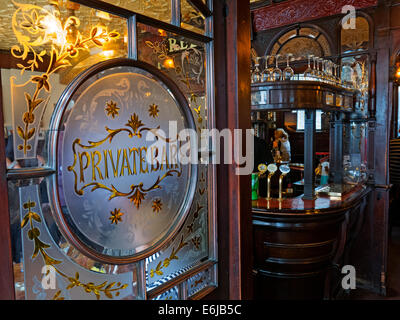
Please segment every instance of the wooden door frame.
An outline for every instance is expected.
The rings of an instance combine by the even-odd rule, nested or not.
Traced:
[[[5,135],[4,126],[2,81],[0,72],[0,255],[1,259],[0,268],[0,300],[11,300],[15,299],[13,267],[12,257],[11,240],[10,221],[8,199],[7,174],[5,147]]]
[[[214,18],[215,80],[216,93],[215,97],[216,113],[216,126],[218,130],[228,129],[232,130],[237,129],[251,129],[250,105],[251,19],[249,2],[240,0],[214,0]],[[218,246],[218,289],[208,296],[207,299],[228,299],[235,300],[242,299],[247,300],[252,298],[253,289],[252,276],[253,253],[252,248],[253,236],[252,229],[251,196],[251,176],[238,176],[235,172],[237,165],[219,164],[217,170],[217,200]],[[221,156],[223,154],[221,146]]]

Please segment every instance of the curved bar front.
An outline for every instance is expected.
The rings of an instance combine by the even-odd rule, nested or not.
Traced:
[[[254,267],[255,279],[255,299],[318,299],[331,298],[336,287],[335,278],[335,271],[340,273],[339,267],[343,264],[346,250],[350,247],[362,220],[362,215],[369,189],[364,187],[358,187],[338,200],[320,197],[312,201],[297,198],[280,201],[276,199],[268,201],[263,199],[253,202]]]

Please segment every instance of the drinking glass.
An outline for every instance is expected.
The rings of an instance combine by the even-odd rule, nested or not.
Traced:
[[[261,74],[261,82],[266,82],[271,80],[271,74],[272,74],[271,70],[268,65],[268,61],[271,56],[268,55],[263,57],[265,61],[265,67]]]
[[[314,78],[318,78],[319,74],[318,76],[318,72],[317,65],[316,64],[319,58],[315,56],[313,56],[313,66],[312,75]]]
[[[328,74],[330,83],[334,84],[335,80],[333,72],[333,68],[334,64],[332,61],[328,61]]]
[[[278,54],[278,55],[275,56],[276,63],[276,67],[273,69],[272,76],[272,81],[278,81],[282,80],[282,72],[280,68],[279,67],[279,58],[282,56]]]
[[[322,58],[318,58],[317,61],[317,71],[318,77],[320,80],[321,81],[323,80],[325,75],[322,68],[323,68],[323,63],[324,59]],[[320,66],[320,62],[321,64],[321,69]]]
[[[314,76],[313,71],[313,69],[311,67],[311,58],[315,57],[312,55],[308,55],[308,66],[305,72],[304,71],[304,76],[305,80],[309,80],[306,78],[312,78]]]
[[[259,67],[259,63],[260,57],[256,57],[254,63],[255,61],[255,67],[253,72],[252,73],[251,78],[251,82],[252,84],[259,83],[261,79],[261,75]]]
[[[340,79],[338,71],[339,66],[338,64],[334,64],[334,74],[335,84],[340,85]]]
[[[324,78],[327,83],[331,83],[331,74],[330,63],[332,63],[328,60],[324,60],[323,62],[323,66]]]
[[[291,80],[294,75],[294,71],[290,66],[290,58],[294,55],[290,53],[288,54],[287,55],[287,65],[285,69],[283,71],[283,78],[286,82],[287,81]]]

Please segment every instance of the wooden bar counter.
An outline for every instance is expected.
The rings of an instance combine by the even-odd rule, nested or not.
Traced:
[[[261,198],[252,203],[253,207],[254,249],[255,299],[333,299],[340,285],[341,269],[346,260],[346,255],[362,224],[362,213],[365,206],[370,189],[364,186],[357,186],[340,198],[333,199],[325,196],[319,196],[314,200],[303,200],[301,196],[280,201],[276,198],[269,201]]]

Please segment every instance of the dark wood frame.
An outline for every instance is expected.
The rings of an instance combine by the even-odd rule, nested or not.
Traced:
[[[284,42],[285,43],[280,43],[280,47],[278,53],[285,44],[289,41],[298,37],[313,39],[309,37],[305,36],[299,35],[298,31],[301,29],[306,28],[310,28],[319,31],[319,33],[318,37],[313,40],[315,40],[321,48],[321,51],[324,52],[323,48],[322,47],[318,41],[319,35],[323,35],[328,42],[330,48],[331,54],[331,56],[334,51],[335,53],[334,46],[334,45],[331,39],[325,30],[319,26],[315,24],[309,23],[301,23],[289,26],[288,26],[279,31],[274,37],[271,42],[266,48],[265,53],[265,55],[269,55],[274,46],[281,37],[287,33],[293,30],[297,30],[297,34],[296,37],[291,38]]]
[[[13,268],[11,244],[10,217],[9,215],[8,196],[7,171],[6,162],[4,128],[2,88],[1,79],[1,74],[0,76],[0,205],[0,256],[2,257],[0,265],[0,300],[6,300],[15,299],[14,284]]]
[[[218,89],[215,96],[217,129],[251,129],[250,110],[250,9],[248,1],[236,0],[224,1],[214,0],[215,56],[215,84]],[[252,238],[251,195],[251,183],[250,176],[236,176],[235,172],[236,166],[220,164],[217,170],[217,197],[218,238],[218,265],[219,287],[205,299],[251,299],[253,295],[253,284],[252,269],[253,263]]]

